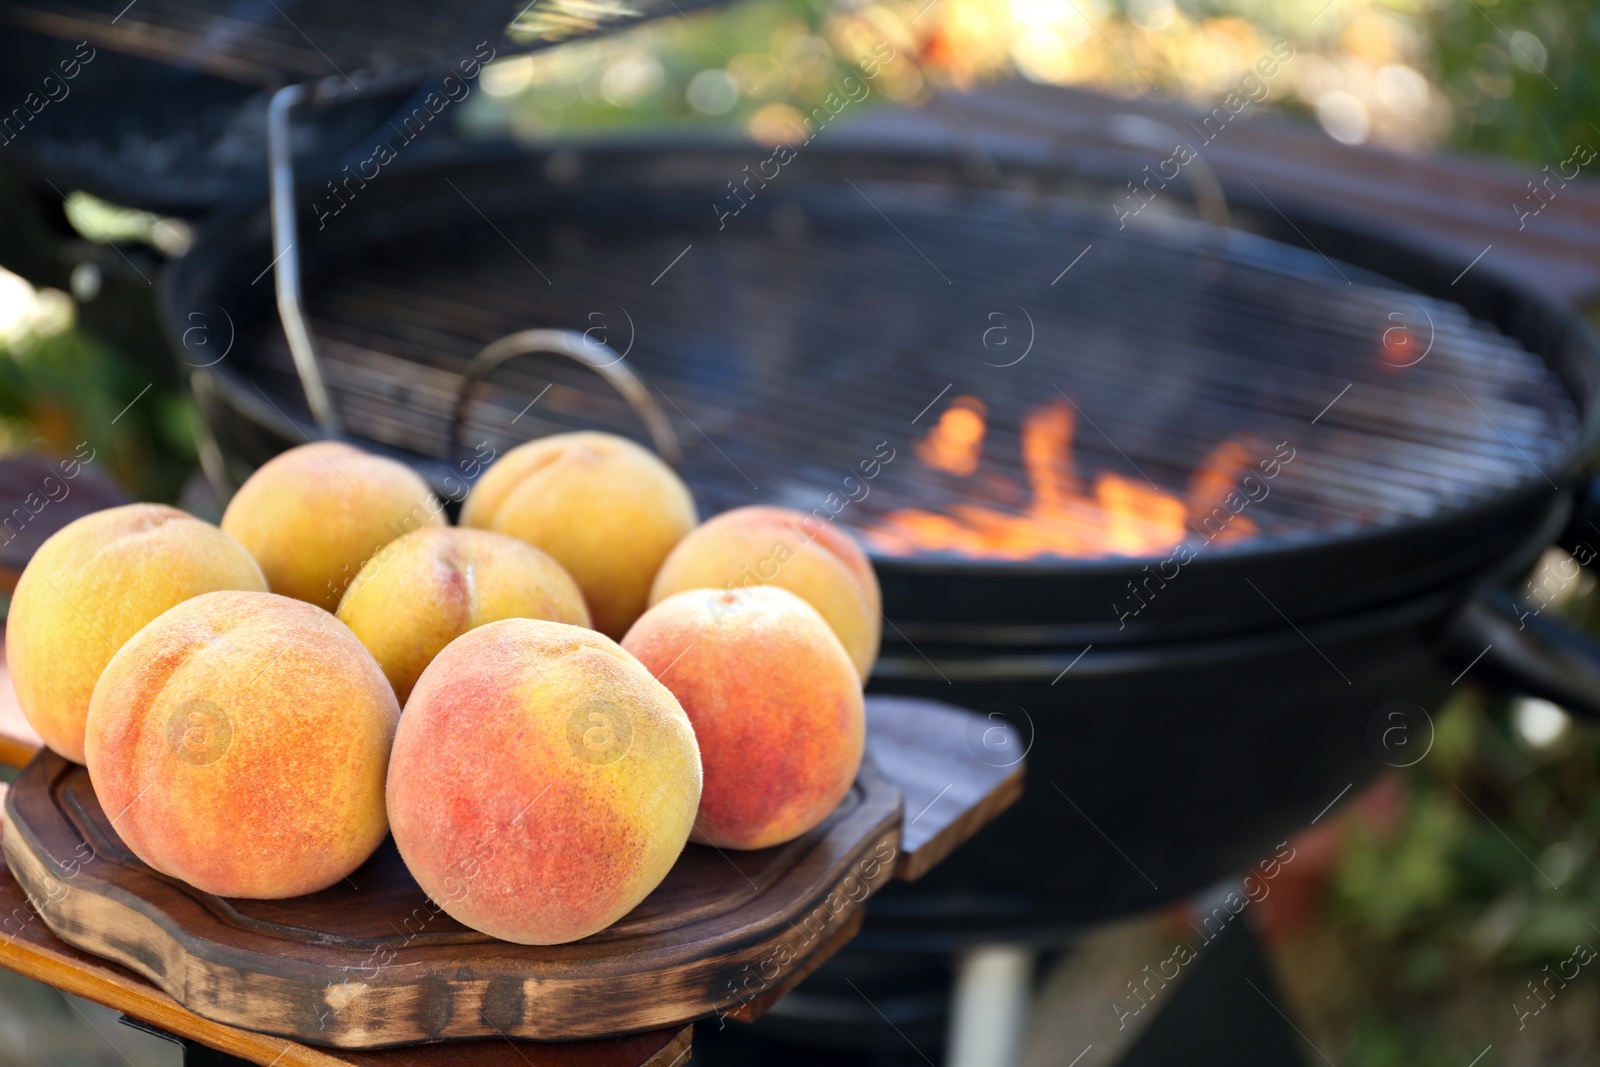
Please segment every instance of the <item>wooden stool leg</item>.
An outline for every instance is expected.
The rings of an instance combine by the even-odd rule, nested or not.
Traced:
[[[969,949],[958,958],[949,1029],[947,1067],[1017,1067],[1027,1017],[1035,952],[1030,947],[1013,944],[988,944]]]

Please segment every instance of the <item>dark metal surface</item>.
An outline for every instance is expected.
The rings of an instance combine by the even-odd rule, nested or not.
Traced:
[[[1541,611],[1541,605],[1533,600],[1525,602],[1507,591],[1495,590],[1482,593],[1459,616],[1452,638],[1461,670],[1473,669],[1477,676],[1500,688],[1549,700],[1571,711],[1600,722],[1600,644],[1592,635]]]
[[[198,215],[231,197],[260,195],[266,176],[265,127],[268,100],[274,91],[294,83],[312,85],[318,114],[296,131],[296,154],[301,175],[328,175],[340,153],[352,150],[346,162],[358,170],[380,140],[402,149],[427,127],[444,128],[454,121],[449,109],[475,92],[482,64],[493,57],[529,52],[721,2],[717,0],[476,0],[443,4],[409,0],[136,0],[0,0],[0,91],[10,103],[0,141],[10,158],[38,181],[93,193],[118,204],[182,215]]]
[[[1449,687],[1442,632],[1455,606],[1442,596],[1327,623],[1247,638],[1185,643],[1144,653],[1091,651],[1059,679],[996,675],[979,681],[877,680],[874,690],[931,696],[1009,718],[1030,738],[1028,783],[1022,799],[924,881],[885,892],[876,902],[862,944],[878,948],[957,947],[965,940],[1039,937],[1042,931],[1079,927],[1183,898],[1260,860],[1353,785],[1409,758],[1411,750],[1385,751],[1380,742],[1386,710],[1402,707],[1417,738]]]
[[[66,93],[19,127],[15,122],[6,132],[5,159],[56,198],[78,189],[117,203],[170,214],[194,215],[231,196],[265,196],[267,175],[266,118],[269,90],[137,56],[98,49],[73,79],[62,81],[62,62],[74,63],[75,43],[9,27],[0,33],[0,93],[19,104],[32,92]],[[296,129],[296,148],[307,175],[323,172],[339,154],[381,128],[388,139],[399,140],[385,124],[413,94],[405,87],[318,108],[315,120]]]
[[[377,3],[366,0],[141,0],[133,5],[124,0],[10,0],[0,5],[0,23],[63,40],[89,42],[96,48],[136,56],[262,88],[334,77],[356,85],[397,74],[414,76],[434,66],[470,56],[476,43],[495,39],[521,5],[509,0],[479,0],[467,3],[442,4],[405,0]]]
[[[0,4],[0,24],[70,42],[86,41],[98,48],[269,90],[295,83],[333,79],[327,90],[334,93],[416,83],[431,70],[472,57],[480,43],[499,53],[536,49],[706,4],[706,0],[488,0],[442,4],[419,0],[118,0],[6,0]]]

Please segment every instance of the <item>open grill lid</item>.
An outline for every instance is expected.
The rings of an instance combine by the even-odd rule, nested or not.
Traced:
[[[482,44],[496,54],[529,51],[615,29],[655,17],[707,5],[715,0],[482,0],[444,4],[422,0],[133,0],[8,0],[0,6],[0,23],[67,42],[87,41],[93,48],[134,56],[268,90],[290,84],[335,79],[330,91],[358,92],[419,84],[430,71],[471,57]]]
[[[1590,336],[1513,337],[1503,292],[1437,286],[1505,319],[1498,330],[1462,306],[1314,252],[1149,211],[1120,231],[1102,204],[1037,191],[1048,175],[1018,180],[1035,191],[975,188],[927,180],[939,163],[811,146],[735,214],[728,182],[763,153],[747,148],[601,151],[474,158],[458,166],[413,166],[361,191],[306,252],[306,293],[331,395],[349,433],[400,450],[441,475],[454,469],[452,417],[467,361],[489,340],[526,327],[568,328],[608,342],[648,382],[684,443],[684,472],[706,512],[757,501],[790,505],[854,528],[877,555],[890,617],[910,639],[964,640],[988,616],[1043,642],[1208,630],[1227,620],[1321,616],[1461,577],[1547,519],[1526,503],[1553,498],[1592,426],[1594,353]],[[190,263],[170,293],[169,316],[226,306],[240,325],[235,356],[209,373],[269,422],[306,409],[272,309],[244,285],[270,258],[259,218],[229,232],[239,255]],[[459,439],[504,447],[549,432],[595,424],[643,437],[631,411],[585,368],[530,358],[501,367],[475,392]],[[1056,550],[988,550],[950,532],[1005,534],[1007,522],[1062,538]],[[962,413],[983,415],[983,446],[963,462],[961,426]],[[1372,255],[1434,287],[1425,256]],[[1233,573],[1226,590],[1175,571]],[[947,538],[920,539],[932,515]],[[1071,588],[1038,581],[1045,575],[1071,575]],[[1282,566],[1271,580],[1256,568],[1269,558]]]
[[[421,96],[452,72],[469,86],[485,58],[541,49],[721,2],[708,0],[475,0],[445,4],[408,0],[3,0],[0,14],[0,90],[8,101],[51,98],[34,113],[12,113],[3,138],[8,156],[61,189],[82,189],[130,206],[194,216],[232,194],[266,188],[266,108],[272,92],[287,85],[315,83],[320,108],[315,118],[298,122],[296,153],[303,174],[313,174],[386,123],[414,94]],[[459,100],[461,89],[448,87],[443,94]]]

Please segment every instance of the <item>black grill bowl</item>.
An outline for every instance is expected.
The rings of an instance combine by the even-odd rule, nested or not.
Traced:
[[[451,423],[466,361],[491,339],[532,326],[597,330],[651,386],[685,444],[683,470],[705,513],[756,501],[814,510],[885,443],[896,454],[865,498],[840,510],[836,522],[869,529],[896,507],[942,505],[963,492],[997,508],[1017,507],[1016,425],[1029,407],[1065,401],[1077,410],[1076,464],[1177,489],[1209,448],[1241,432],[1268,454],[1287,441],[1297,456],[1253,515],[1255,539],[1207,546],[1133,618],[1114,609],[1157,558],[991,560],[875,553],[885,593],[885,654],[870,684],[1007,714],[1031,736],[1028,795],[1010,815],[919,887],[883,898],[877,914],[921,928],[1077,922],[1169,900],[1262,857],[1350,785],[1403,758],[1371,730],[1401,700],[1418,732],[1458,672],[1459,612],[1485,582],[1510,580],[1562,531],[1596,433],[1597,340],[1574,314],[1479,268],[1463,280],[1427,252],[1337,221],[1236,207],[1236,231],[1207,228],[1165,205],[1119,231],[1103,177],[1011,162],[1001,186],[971,187],[957,159],[850,142],[843,132],[804,151],[764,188],[742,182],[771,152],[745,144],[579,146],[546,152],[506,146],[424,145],[362,189],[321,230],[308,205],[301,226],[307,302],[333,400],[356,439],[412,462],[439,485],[457,469],[452,437],[504,446],[552,431],[593,425],[644,438],[626,407],[582,368],[533,359],[507,365],[475,392],[463,427]],[[264,205],[217,222],[163,279],[163,317],[234,481],[281,449],[314,435],[262,272],[273,259]],[[998,477],[954,485],[917,467],[915,445],[955,396],[988,401]],[[1409,369],[1384,364],[1382,345],[1397,316],[1427,336],[1429,355]],[[997,320],[1015,333],[1017,350],[984,345]],[[730,182],[755,195],[736,217]],[[1036,349],[1012,364],[1025,335],[1033,327]]]

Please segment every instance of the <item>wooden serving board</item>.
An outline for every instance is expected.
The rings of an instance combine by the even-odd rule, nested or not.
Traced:
[[[850,795],[823,825],[792,843],[755,852],[735,852],[690,845],[661,886],[613,927],[576,943],[548,948],[512,945],[464,928],[429,903],[388,841],[351,879],[321,893],[287,900],[253,901],[217,898],[152,870],[125,849],[95,797],[86,770],[45,750],[29,763],[7,796],[1,840],[10,870],[43,922],[63,941],[143,974],[188,1010],[217,1022],[325,1046],[365,1048],[463,1038],[581,1039],[659,1029],[718,1013],[749,1019],[855,933],[867,895],[892,877],[899,857],[901,793],[866,762]]]
[[[377,1050],[335,1050],[313,1047],[278,1037],[228,1027],[194,1015],[142,977],[121,966],[65,944],[49,931],[0,858],[0,967],[125,1013],[169,1034],[181,1036],[260,1067],[687,1067],[693,1027],[685,1025],[604,1040],[548,1043],[492,1039]],[[25,1056],[29,1050],[12,1048],[6,1051]]]

